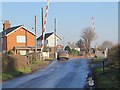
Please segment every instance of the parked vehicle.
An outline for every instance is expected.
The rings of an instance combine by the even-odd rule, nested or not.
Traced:
[[[69,52],[65,50],[60,50],[59,52],[58,50],[57,56],[57,60],[61,60],[59,59],[64,58],[68,60],[69,58]]]

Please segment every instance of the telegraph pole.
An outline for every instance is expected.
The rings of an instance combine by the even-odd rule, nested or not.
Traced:
[[[56,58],[56,17],[54,20],[54,58]]]
[[[35,58],[37,61],[37,54],[36,56],[37,52],[37,46],[36,35],[36,15],[35,18]]]
[[[37,51],[37,47],[36,36],[36,15],[35,17],[35,54]]]

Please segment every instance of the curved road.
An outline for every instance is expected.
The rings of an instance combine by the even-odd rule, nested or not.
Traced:
[[[59,60],[59,61],[57,60],[53,61],[49,66],[42,70],[38,70],[38,71],[34,73],[29,75],[25,75],[21,77],[7,81],[3,83],[3,88],[84,88],[84,87],[86,84],[87,77],[89,72],[89,68],[88,64],[89,60],[85,59],[71,59],[69,60]]]

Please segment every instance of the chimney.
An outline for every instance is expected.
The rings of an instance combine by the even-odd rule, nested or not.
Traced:
[[[3,28],[3,30],[5,30],[11,27],[10,21],[9,20],[5,20],[7,21],[4,21]]]

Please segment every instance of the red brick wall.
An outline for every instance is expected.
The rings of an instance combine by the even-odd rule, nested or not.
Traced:
[[[16,31],[12,33],[7,36],[7,51],[12,50],[14,46],[35,46],[35,36],[29,32],[25,30],[25,29],[21,27],[21,28],[18,29],[20,30],[16,30]],[[26,43],[17,43],[17,36],[26,36],[27,38],[26,39]]]

